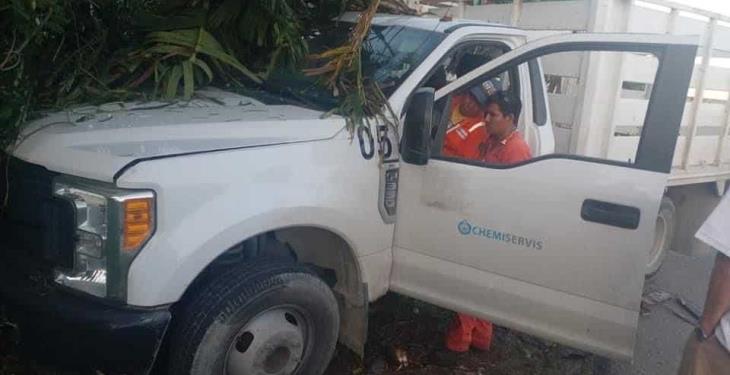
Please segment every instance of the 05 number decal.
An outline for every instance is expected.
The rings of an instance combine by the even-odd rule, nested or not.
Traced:
[[[366,160],[370,160],[374,155],[374,140],[371,132],[369,127],[363,126],[359,126],[357,132],[358,139],[360,147],[361,154]],[[367,139],[367,144],[364,138],[365,136]]]
[[[357,130],[357,135],[361,153],[364,159],[369,160],[373,158],[375,154],[375,140],[369,126],[359,126]],[[393,150],[393,146],[388,134],[387,126],[383,125],[377,126],[377,134],[378,154],[382,156],[383,160],[389,158],[392,154]]]

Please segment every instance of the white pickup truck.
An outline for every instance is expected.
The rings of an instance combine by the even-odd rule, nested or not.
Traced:
[[[29,124],[2,163],[4,208],[0,217],[0,302],[9,319],[18,326],[22,346],[48,362],[143,374],[155,364],[173,374],[322,374],[338,340],[359,353],[365,347],[368,303],[391,291],[489,319],[495,323],[599,354],[625,359],[632,355],[648,252],[670,167],[697,47],[696,38],[661,35],[577,34],[554,36],[528,43],[522,30],[479,22],[378,15],[364,45],[363,70],[380,83],[402,125],[396,130],[378,123],[348,133],[345,118],[323,115],[332,101],[313,91],[301,96],[273,83],[266,89],[246,96],[210,90],[185,103],[118,103],[51,114]],[[626,51],[656,55],[659,64],[636,158],[631,163],[555,153],[540,56],[567,51]],[[519,123],[534,158],[517,164],[497,166],[443,156],[441,151],[452,95],[499,75],[502,90],[521,99],[523,107]],[[331,29],[320,31],[312,43],[345,37],[357,15],[348,14]],[[487,63],[460,77],[451,70],[464,53],[481,54]],[[431,85],[441,73],[444,84]]]

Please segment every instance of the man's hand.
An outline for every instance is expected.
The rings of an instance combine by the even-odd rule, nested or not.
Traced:
[[[712,335],[717,325],[725,314],[730,311],[730,258],[720,252],[716,258],[709,285],[709,287],[702,318],[700,321],[700,328],[706,336]]]

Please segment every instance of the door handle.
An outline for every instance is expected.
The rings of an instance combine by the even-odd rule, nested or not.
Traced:
[[[627,229],[634,229],[638,228],[640,220],[640,210],[635,207],[591,199],[585,199],[582,205],[581,212],[581,218],[584,220]]]

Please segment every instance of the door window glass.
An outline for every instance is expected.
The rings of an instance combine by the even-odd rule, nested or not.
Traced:
[[[646,53],[620,52],[565,52],[546,55],[541,58],[547,90],[548,105],[552,120],[556,153],[578,155],[631,163],[635,162],[642,129],[649,103],[658,65],[656,56]],[[589,63],[594,69],[585,69]]]
[[[447,116],[442,116],[440,126],[446,130],[441,133],[440,157],[456,162],[481,163],[486,166],[500,166],[518,164],[531,159],[535,153],[527,143],[529,129],[518,128],[519,120],[524,115],[526,107],[531,107],[533,115],[543,106],[549,109],[556,154],[582,156],[634,164],[658,66],[658,60],[653,54],[628,52],[591,52],[579,51],[547,54],[541,57],[544,76],[531,79],[532,90],[543,90],[541,78],[544,82],[547,100],[538,95],[520,95],[508,72],[516,72],[517,66],[509,66],[497,74],[483,77],[469,87],[455,92],[439,101],[450,102]],[[591,63],[598,69],[584,69],[582,65]],[[539,69],[529,69],[531,75],[539,74]],[[528,97],[532,99],[531,103],[522,102]]]

